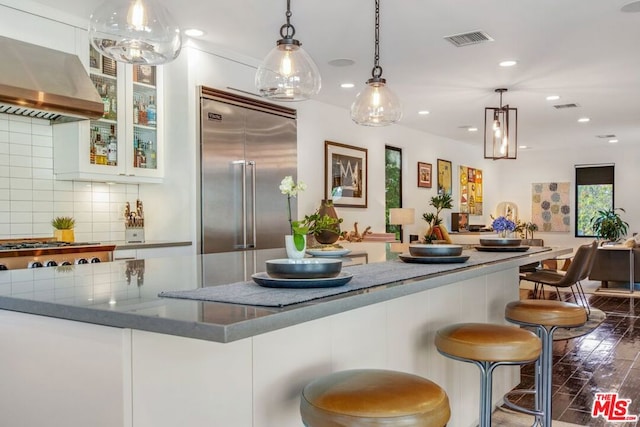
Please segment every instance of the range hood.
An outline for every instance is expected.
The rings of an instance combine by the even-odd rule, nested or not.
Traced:
[[[50,120],[53,123],[102,118],[104,106],[101,98],[86,71],[77,56],[0,36],[0,112]]]

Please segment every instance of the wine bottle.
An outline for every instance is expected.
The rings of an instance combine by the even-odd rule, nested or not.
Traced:
[[[107,164],[113,166],[117,166],[117,139],[115,133],[115,126],[111,124],[111,132],[109,136],[108,143]]]

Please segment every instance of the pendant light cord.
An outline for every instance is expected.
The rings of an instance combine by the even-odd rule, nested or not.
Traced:
[[[382,75],[382,68],[379,64],[379,36],[380,24],[379,15],[380,5],[379,0],[375,0],[375,37],[374,60],[374,66],[372,70],[372,74],[373,78],[380,78]]]
[[[280,34],[282,38],[287,39],[292,39],[295,34],[295,30],[294,26],[290,23],[290,19],[292,15],[290,8],[290,0],[287,0],[287,10],[285,15],[286,17],[286,24],[282,25],[280,29]]]

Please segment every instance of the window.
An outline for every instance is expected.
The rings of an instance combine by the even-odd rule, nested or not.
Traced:
[[[576,201],[576,218],[575,237],[596,237],[590,225],[591,218],[595,215],[598,210],[606,210],[614,208],[614,165],[598,165],[594,166],[576,166],[576,189],[575,193]]]
[[[385,146],[385,216],[386,232],[396,234],[396,239],[401,241],[402,233],[402,229],[400,225],[389,225],[389,208],[402,208],[402,153],[401,149],[389,146]]]

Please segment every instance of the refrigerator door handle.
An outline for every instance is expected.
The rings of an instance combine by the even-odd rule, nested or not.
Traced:
[[[236,246],[237,249],[247,249],[247,217],[246,194],[246,168],[247,162],[244,160],[236,160],[231,163],[235,165],[241,164],[242,168],[242,196],[241,194],[242,200],[242,244]]]
[[[247,165],[251,167],[252,173],[252,186],[251,190],[252,204],[252,243],[247,245],[248,248],[255,248],[257,245],[256,215],[256,161],[248,161]]]

